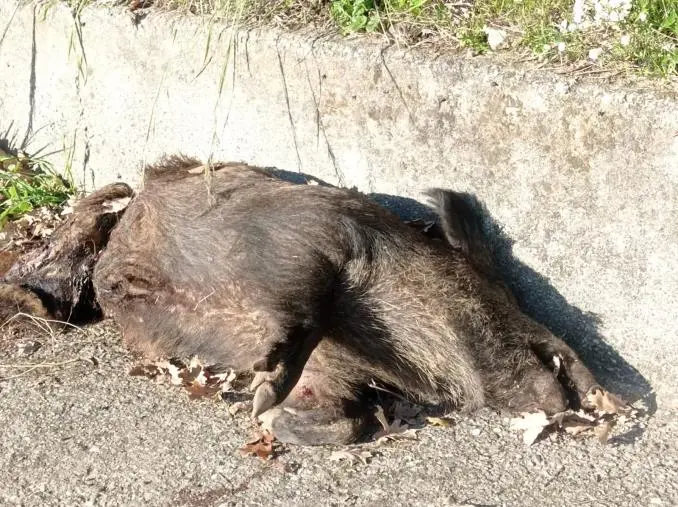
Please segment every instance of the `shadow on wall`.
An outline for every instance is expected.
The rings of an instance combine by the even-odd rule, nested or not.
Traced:
[[[515,295],[522,310],[528,315],[568,343],[605,388],[621,395],[631,402],[643,399],[649,413],[656,412],[656,399],[650,384],[637,370],[623,359],[605,340],[599,330],[602,321],[597,315],[584,311],[569,303],[546,278],[519,260],[513,253],[513,240],[507,236],[500,224],[493,218],[487,209],[473,194],[463,194],[467,201],[479,216],[484,229],[484,233],[503,278]],[[403,220],[417,220],[434,221],[437,217],[431,208],[414,199],[384,194],[373,193],[367,195],[379,204],[393,212]],[[313,184],[333,186],[313,176],[267,167],[269,172],[282,179],[299,184]]]

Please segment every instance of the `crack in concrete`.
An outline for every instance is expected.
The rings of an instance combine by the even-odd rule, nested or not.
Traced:
[[[75,78],[75,88],[78,101],[78,116],[77,125],[83,125],[83,142],[82,177],[83,185],[86,185],[91,149],[91,143],[86,118],[86,110],[83,95],[83,87],[86,83],[86,76],[83,83],[81,76],[86,70],[83,71],[79,63]],[[96,188],[95,177],[94,171],[90,171],[90,176],[92,188]],[[78,128],[76,125],[76,132],[73,139],[73,151],[77,146],[77,132]],[[79,17],[73,12],[73,19],[76,26],[79,22]],[[84,47],[83,49],[83,59],[86,68],[86,61],[84,57]],[[82,37],[80,31],[78,37]],[[82,39],[80,42],[82,48]]]
[[[279,46],[280,36],[276,40],[276,52],[280,71],[283,83],[283,88],[289,121],[292,129],[292,133],[294,144],[298,165],[298,172],[303,172],[303,167],[300,155],[294,120],[291,111],[290,102],[287,83]]]
[[[416,127],[416,123],[412,112],[405,98],[401,87],[400,87],[393,74],[386,62],[384,54],[393,44],[383,49],[379,52],[382,64],[394,86],[408,114],[411,123]]]
[[[37,49],[36,32],[36,6],[33,6],[32,15],[31,51],[30,75],[29,80],[29,102],[28,121],[25,135],[21,143],[21,149],[25,149],[33,132],[33,126],[35,111],[36,72]]]
[[[7,34],[9,30],[12,25],[13,20],[21,4],[17,3],[14,10],[11,15],[7,24],[0,37],[0,50],[2,47],[2,45]]]
[[[225,59],[220,75],[219,85],[212,116],[212,134],[210,144],[209,154],[207,160],[208,165],[212,164],[214,156],[215,147],[220,144],[220,140],[229,123],[231,113],[235,95],[236,79],[236,62],[238,54],[237,49],[238,47],[237,36],[233,31],[233,27],[227,27],[219,33],[218,40],[221,40],[222,35],[228,30],[230,31]],[[218,126],[218,111],[222,101],[229,65],[231,68],[231,82],[230,99],[224,120],[220,129]]]
[[[315,60],[315,55],[313,55],[316,65],[318,77],[319,89],[318,96],[317,98],[310,77],[310,72],[306,60],[304,63],[306,70],[306,74],[307,80],[315,108],[316,124],[316,146],[320,145],[320,133],[323,136],[327,150],[328,155],[333,165],[336,177],[340,186],[345,187],[346,183],[344,175],[339,166],[327,134],[320,110],[320,102],[322,99],[322,75],[319,68],[317,60]]]

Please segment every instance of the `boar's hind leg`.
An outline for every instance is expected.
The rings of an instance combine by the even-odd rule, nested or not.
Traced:
[[[571,405],[576,409],[580,406],[586,408],[594,408],[587,400],[588,395],[601,388],[592,374],[584,365],[574,351],[559,338],[548,333],[540,335],[532,340],[532,349],[542,362],[557,371],[558,378],[564,387]],[[560,361],[560,365],[556,366],[555,361]]]
[[[514,392],[509,404],[513,407],[537,406],[548,411],[557,411],[562,406],[563,390],[574,409],[580,406],[590,408],[586,400],[587,395],[600,387],[595,379],[570,347],[545,329],[521,315],[515,322],[522,323],[524,335],[529,337],[526,343],[515,344],[520,349],[527,347],[527,350],[517,350],[515,356],[522,357],[521,363],[527,372],[521,390]],[[440,189],[433,189],[427,193],[440,219],[440,228],[451,247],[462,252],[473,267],[487,280],[492,283],[495,290],[503,296],[505,305],[512,305],[517,309],[517,301],[503,281],[494,258],[491,246],[484,232],[480,204],[469,195]],[[554,356],[560,359],[561,363],[558,369],[554,362]],[[558,371],[557,380],[552,373],[554,369]]]

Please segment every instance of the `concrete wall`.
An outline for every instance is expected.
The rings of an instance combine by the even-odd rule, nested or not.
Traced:
[[[121,179],[136,183],[142,165],[165,152],[182,152],[204,158],[231,159],[312,174],[334,184],[357,186],[362,190],[418,198],[427,187],[440,186],[474,193],[486,204],[493,221],[505,229],[496,235],[500,261],[527,310],[576,345],[613,385],[628,393],[645,394],[654,387],[664,405],[677,408],[678,352],[678,100],[675,93],[607,86],[499,64],[491,60],[444,56],[320,38],[312,34],[292,35],[266,31],[232,33],[205,20],[152,12],[136,26],[125,11],[87,8],[78,31],[70,12],[63,7],[51,8],[44,17],[31,6],[17,8],[12,0],[0,1],[0,133],[12,122],[22,140],[27,130],[33,147],[68,148],[51,156],[57,166],[72,152],[76,177],[90,187]]]

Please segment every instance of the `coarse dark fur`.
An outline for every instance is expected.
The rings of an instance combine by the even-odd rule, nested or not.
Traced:
[[[143,190],[130,203],[99,258],[100,243],[83,257],[77,274],[70,271],[53,283],[64,286],[94,268],[95,297],[89,303],[94,312],[97,304],[121,326],[126,344],[151,356],[199,356],[207,362],[246,371],[255,370],[253,414],[267,420],[280,440],[299,443],[348,442],[356,440],[369,417],[367,405],[374,384],[418,402],[474,409],[485,405],[516,410],[542,409],[552,414],[567,408],[569,391],[575,404],[586,404],[585,397],[598,384],[568,346],[519,310],[514,299],[497,274],[479,228],[460,194],[436,189],[429,194],[440,219],[441,240],[421,233],[358,192],[332,187],[290,184],[254,167],[233,163],[213,165],[207,180],[197,160],[172,157],[146,170]],[[20,286],[39,295],[63,290],[46,291],[47,267],[24,275]],[[76,309],[81,296],[72,296],[46,297],[63,317],[66,308]],[[71,224],[72,233],[62,227],[54,241],[68,234],[92,234],[92,224]],[[552,371],[554,355],[561,357],[563,373],[557,378]]]

